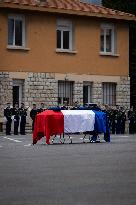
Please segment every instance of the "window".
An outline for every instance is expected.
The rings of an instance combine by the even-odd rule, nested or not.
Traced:
[[[74,49],[72,47],[72,23],[69,21],[62,20],[58,20],[57,23],[57,31],[56,29],[57,35],[57,49],[64,50],[70,50]]]
[[[100,38],[100,52],[110,54],[114,54],[115,52],[115,30],[114,25],[110,24],[103,24],[101,25]]]
[[[91,101],[91,95],[92,87],[92,83],[90,82],[84,82],[83,85],[83,104],[88,103],[92,102]]]
[[[21,15],[10,15],[8,18],[8,44],[9,46],[20,47],[24,47],[25,45],[25,20],[23,16]]]
[[[116,105],[116,83],[103,83],[103,104],[114,105]]]
[[[68,105],[73,105],[73,86],[74,82],[72,81],[58,81],[58,104],[63,104],[65,100],[66,102],[67,100]]]

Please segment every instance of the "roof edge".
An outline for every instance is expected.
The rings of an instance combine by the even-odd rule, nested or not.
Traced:
[[[109,14],[105,14],[92,12],[86,11],[76,10],[78,11],[63,9],[49,8],[42,6],[32,5],[34,6],[26,5],[22,5],[10,3],[11,4],[7,3],[4,3],[0,2],[0,8],[15,9],[31,11],[43,12],[52,13],[56,13],[72,15],[81,16],[94,17],[101,18],[114,19],[119,20],[132,21],[136,21],[136,16],[132,14],[130,14],[130,16],[125,13],[123,13],[127,15],[123,16],[125,15],[118,15],[114,16]]]

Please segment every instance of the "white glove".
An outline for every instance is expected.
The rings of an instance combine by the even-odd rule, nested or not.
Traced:
[[[14,120],[14,115],[10,118],[13,120]]]

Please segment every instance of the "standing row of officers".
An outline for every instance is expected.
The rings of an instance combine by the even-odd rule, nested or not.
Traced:
[[[113,107],[105,106],[105,109],[103,111],[107,113],[107,116],[109,124],[110,132],[113,134],[124,134],[125,132],[125,128],[126,122],[128,119],[129,123],[129,134],[133,134],[136,133],[136,110],[132,109],[134,108],[132,106],[127,112],[124,108],[124,107],[117,106]]]
[[[25,135],[26,134],[25,131],[26,125],[27,109],[29,108],[25,108],[25,107],[24,103],[21,103],[21,107],[19,109],[18,103],[15,104],[13,108],[11,108],[10,103],[7,103],[7,107],[4,110],[4,115],[6,123],[6,135],[10,135],[11,133],[11,125],[13,120],[14,126],[14,135],[18,135],[19,131],[21,135]],[[41,103],[41,107],[38,109],[36,108],[36,104],[33,104],[33,107],[31,111],[30,112],[30,116],[32,120],[32,132],[34,129],[34,123],[36,115],[41,112],[44,111],[44,105],[45,104]]]
[[[127,120],[129,120],[129,134],[133,134],[136,133],[136,110],[132,109],[134,108],[132,106],[129,111],[126,111],[123,107],[117,106],[113,107],[106,105],[104,107],[100,108],[99,106],[99,108],[96,106],[90,108],[94,109],[99,110],[106,112],[109,126],[110,130],[110,133],[115,134],[124,134],[125,132],[126,119]],[[21,135],[25,135],[26,119],[27,114],[27,110],[25,107],[24,103],[21,103],[21,105],[20,109],[18,105],[17,102],[13,108],[11,108],[10,103],[7,103],[7,107],[4,110],[4,114],[6,122],[6,135],[10,135],[11,131],[11,125],[13,120],[14,124],[14,135],[18,135],[19,130]],[[30,112],[30,116],[32,120],[32,131],[34,130],[34,126],[35,118],[37,114],[42,112],[45,110],[44,105],[42,102],[40,108],[37,108],[35,103],[34,105],[33,103],[33,107]],[[80,107],[76,101],[75,104],[71,109],[79,109]],[[60,108],[63,109],[67,109],[69,108],[65,105],[64,105]]]
[[[12,119],[14,122],[14,135],[18,135],[18,129],[20,126],[20,134],[25,135],[25,128],[26,122],[27,110],[24,105],[24,103],[21,103],[21,107],[19,109],[17,102],[13,108],[11,108],[10,103],[7,103],[7,107],[4,110],[4,115],[6,123],[6,135],[10,135],[11,133],[11,129]]]

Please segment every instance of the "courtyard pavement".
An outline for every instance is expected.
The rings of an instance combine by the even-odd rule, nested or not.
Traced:
[[[59,144],[57,138],[54,145],[46,145],[43,137],[36,145],[32,146],[32,134],[14,136],[16,135],[5,136],[4,134],[0,134],[0,205],[136,205],[136,135],[111,135],[111,142],[106,144],[103,140],[103,136],[101,136],[101,143],[89,143],[86,139],[86,143],[82,143],[82,136],[76,135],[73,136],[73,143],[69,145],[69,139],[67,138],[64,144]]]

